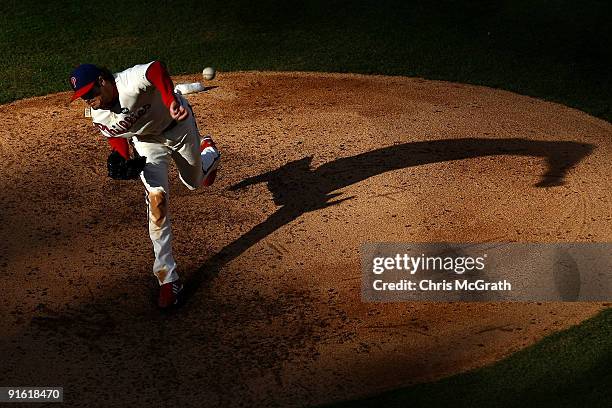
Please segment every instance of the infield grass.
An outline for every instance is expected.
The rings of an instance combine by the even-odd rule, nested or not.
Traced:
[[[458,408],[465,407],[514,407],[519,408],[536,407],[540,408],[579,407],[611,407],[612,400],[612,309],[608,309],[580,325],[547,337],[542,341],[491,366],[432,383],[422,384],[386,393],[372,398],[342,403],[331,406],[335,408],[364,407],[421,407],[425,408],[448,407]]]
[[[173,74],[194,73],[209,65],[224,71],[241,70],[285,70],[351,72],[414,76],[485,85],[560,102],[611,120],[611,7],[609,1],[523,0],[493,2],[481,0],[465,1],[346,0],[226,1],[153,1],[109,0],[102,2],[5,0],[0,3],[0,103],[68,89],[67,76],[73,66],[83,62],[92,62],[116,70],[155,59],[164,60]]]

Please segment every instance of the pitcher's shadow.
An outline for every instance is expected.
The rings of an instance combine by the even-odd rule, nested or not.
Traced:
[[[545,158],[548,167],[536,187],[550,187],[562,185],[568,170],[576,165],[593,151],[594,145],[565,141],[537,141],[517,138],[495,139],[464,138],[414,142],[386,147],[331,161],[311,170],[312,157],[306,157],[286,164],[275,170],[248,178],[230,187],[234,191],[259,183],[266,182],[275,204],[280,207],[265,220],[220,250],[188,277],[185,286],[187,299],[206,283],[212,281],[222,267],[273,232],[308,212],[335,205],[352,197],[333,200],[342,193],[331,193],[342,188],[386,172],[426,164],[480,157],[505,155],[538,157]]]

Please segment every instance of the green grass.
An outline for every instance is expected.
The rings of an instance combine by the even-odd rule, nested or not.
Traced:
[[[563,332],[552,335],[535,345],[491,366],[461,375],[457,375],[434,383],[422,384],[390,392],[368,399],[337,404],[332,406],[336,408],[361,407],[424,407],[428,408],[443,407],[515,407],[519,408],[534,407],[608,407],[612,405],[612,309],[607,309],[594,318]]]
[[[568,0],[464,1],[343,0],[229,1],[153,1],[109,0],[104,2],[7,0],[0,2],[0,103],[69,89],[67,79],[69,71],[80,62],[92,62],[116,70],[154,59],[164,60],[173,74],[198,72],[209,64],[221,70],[292,70],[350,72],[415,76],[491,86],[562,103],[610,121],[612,91],[610,1],[599,0],[572,1]],[[611,400],[611,367],[612,312],[608,310],[583,325],[547,338],[543,342],[493,366],[431,384],[419,385],[347,406],[513,406],[599,406]]]
[[[70,1],[50,2],[4,0],[0,6],[0,49],[4,58],[0,61],[0,103],[67,89],[67,75],[72,67],[82,62],[94,62],[115,70],[157,58],[165,61],[173,74],[198,72],[208,64],[223,70],[300,70],[372,73],[416,76],[492,86],[563,103],[610,120],[611,79],[610,2],[593,0],[581,1],[524,0],[495,2],[474,0],[462,3],[448,0],[432,1],[295,0],[277,1],[155,1],[143,2],[108,0],[102,3]]]

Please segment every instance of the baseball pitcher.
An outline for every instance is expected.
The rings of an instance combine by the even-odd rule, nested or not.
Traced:
[[[71,101],[81,97],[91,108],[91,114],[94,126],[108,139],[112,149],[107,161],[108,175],[115,179],[126,180],[140,177],[145,187],[149,233],[155,256],[153,271],[160,285],[158,303],[160,308],[167,308],[178,303],[183,287],[178,275],[171,245],[172,235],[168,207],[169,194],[168,167],[171,157],[176,164],[182,183],[191,190],[214,183],[220,159],[219,151],[210,136],[201,139],[191,107],[181,95],[174,93],[172,80],[163,64],[157,60],[147,64],[138,65],[115,74],[92,64],[83,64],[74,69],[70,76],[70,83],[74,92]],[[130,143],[134,147],[130,155]]]

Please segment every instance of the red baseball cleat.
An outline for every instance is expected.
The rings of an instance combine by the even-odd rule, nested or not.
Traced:
[[[172,282],[161,285],[159,295],[158,302],[158,306],[163,309],[169,308],[170,306],[177,305],[181,298],[183,287],[182,283],[179,281]]]
[[[206,136],[201,140],[200,150],[202,158],[202,167],[204,174],[204,178],[202,182],[202,186],[208,186],[212,185],[216,177],[218,165],[219,165],[221,155],[214,142],[210,136]]]

